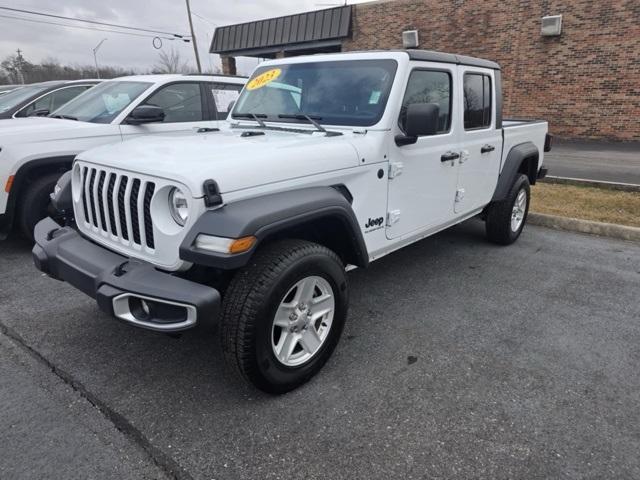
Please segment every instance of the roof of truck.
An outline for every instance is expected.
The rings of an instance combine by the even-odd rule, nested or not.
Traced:
[[[468,56],[449,53],[437,51],[417,49],[398,49],[396,50],[383,50],[361,51],[356,53],[376,52],[384,53],[385,52],[397,52],[406,53],[411,60],[426,61],[464,65],[501,70],[500,64],[489,60]],[[355,53],[357,52],[343,52],[346,53]]]
[[[453,63],[463,65],[474,66],[499,70],[501,69],[500,65],[496,62],[475,57],[454,54],[435,51],[423,50],[410,50],[402,50],[407,53],[412,60],[431,61],[445,63]]]
[[[472,66],[497,70],[502,70],[499,64],[489,60],[468,56],[429,50],[411,49],[390,49],[388,50],[373,50],[351,51],[328,53],[322,53],[289,57],[285,57],[284,62],[299,62],[295,59],[308,59],[321,56],[324,57],[343,56],[362,54],[376,54],[403,53],[408,55],[411,60],[424,61]],[[282,62],[284,59],[274,59],[265,61],[266,64],[276,64]]]

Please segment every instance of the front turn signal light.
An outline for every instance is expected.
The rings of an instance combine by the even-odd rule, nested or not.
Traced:
[[[12,175],[8,177],[8,178],[5,185],[5,192],[8,193],[9,193],[12,187],[14,179],[14,176]]]
[[[257,242],[257,238],[253,236],[248,236],[235,239],[231,238],[217,237],[204,234],[199,234],[196,239],[194,245],[197,249],[207,250],[219,253],[228,254],[236,254],[245,252],[251,249]]]
[[[236,239],[232,242],[229,248],[229,253],[233,254],[240,253],[247,251],[253,247],[257,240],[254,236],[241,237],[243,238]]]

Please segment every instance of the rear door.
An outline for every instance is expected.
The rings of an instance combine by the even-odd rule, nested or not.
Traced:
[[[456,160],[457,136],[461,123],[458,105],[460,101],[456,99],[454,86],[456,80],[457,66],[450,64],[436,64],[428,63],[428,67],[415,63],[410,73],[406,86],[396,134],[403,133],[406,108],[411,103],[433,103],[439,106],[439,131],[434,135],[418,137],[414,144],[399,146],[392,142],[390,149],[390,164],[388,190],[387,238],[392,239],[443,225],[453,217],[453,204],[457,182],[458,164]],[[455,159],[445,160],[451,156]]]
[[[215,119],[215,113],[211,112],[209,102],[207,101],[206,86],[204,82],[192,81],[179,81],[164,85],[147,97],[140,105],[152,105],[160,107],[164,110],[165,116],[164,121],[139,125],[131,125],[124,123],[120,126],[124,140],[133,136],[184,131],[194,131],[202,127],[216,127],[218,123]]]
[[[460,151],[458,183],[454,206],[456,214],[464,214],[484,206],[490,201],[496,185],[500,166],[502,139],[501,130],[496,128],[496,90],[493,70],[467,66],[460,66],[458,76],[463,108],[459,140]]]

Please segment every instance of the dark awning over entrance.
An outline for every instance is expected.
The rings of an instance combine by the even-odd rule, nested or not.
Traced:
[[[216,53],[229,56],[249,56],[270,57],[281,51],[321,50],[339,47],[343,39],[350,36],[351,30],[351,6],[339,7],[233,25],[216,28],[210,49],[210,53]]]

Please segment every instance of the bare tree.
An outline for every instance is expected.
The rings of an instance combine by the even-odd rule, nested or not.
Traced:
[[[189,73],[191,69],[187,61],[183,61],[180,52],[172,47],[170,51],[160,51],[158,55],[158,60],[153,69],[153,73]]]
[[[95,77],[95,67],[92,65],[62,65],[54,58],[47,58],[39,63],[32,63],[23,58],[18,59],[16,55],[10,55],[0,62],[0,85],[11,83],[21,83],[18,72],[19,71],[25,83],[41,82],[52,80],[70,80]],[[104,66],[100,68],[100,76],[103,78],[113,78],[126,75],[130,75],[139,73],[132,69],[127,69],[120,67]]]

